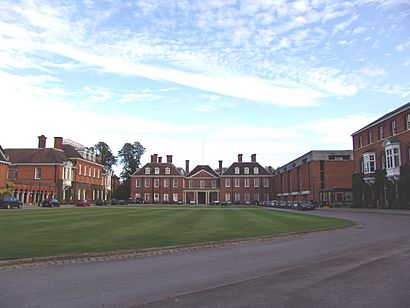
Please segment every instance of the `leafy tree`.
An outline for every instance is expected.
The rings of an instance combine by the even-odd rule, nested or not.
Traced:
[[[97,154],[100,158],[102,164],[110,168],[117,163],[117,159],[113,154],[109,146],[104,142],[101,141],[94,145],[94,148]]]
[[[123,170],[120,175],[122,179],[126,180],[130,178],[130,177],[136,170],[140,165],[140,161],[142,156],[145,152],[145,148],[137,141],[132,144],[130,143],[125,143],[121,150],[119,151],[118,155],[120,162],[123,166]]]

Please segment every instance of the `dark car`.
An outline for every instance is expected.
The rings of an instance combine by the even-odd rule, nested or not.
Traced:
[[[62,204],[61,203],[58,199],[54,198],[50,198],[52,199],[47,199],[43,200],[42,205],[44,207],[58,207]]]
[[[89,207],[90,207],[91,203],[90,201],[86,200],[81,200],[76,202],[76,206]]]
[[[18,200],[13,196],[4,195],[0,195],[0,208],[4,208],[9,209],[14,207],[17,208],[21,209],[22,207],[22,202]]]
[[[101,199],[97,199],[96,201],[96,205],[99,206],[104,206],[108,205],[108,202],[105,200]]]

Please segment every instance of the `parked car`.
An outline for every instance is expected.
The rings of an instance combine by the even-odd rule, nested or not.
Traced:
[[[108,205],[108,204],[107,200],[99,199],[96,200],[96,205],[99,206],[104,206]]]
[[[13,196],[4,195],[0,195],[0,208],[2,208],[9,209],[14,207],[20,209],[22,208],[22,202],[18,200]]]
[[[302,203],[301,201],[299,208],[297,209],[302,210],[313,210],[315,209],[315,205],[312,202],[308,201],[303,201]]]
[[[76,206],[89,207],[90,207],[91,203],[90,201],[86,200],[80,200],[76,202]]]
[[[58,199],[54,198],[49,198],[44,200],[43,199],[42,206],[45,207],[58,207],[62,204],[61,203]]]

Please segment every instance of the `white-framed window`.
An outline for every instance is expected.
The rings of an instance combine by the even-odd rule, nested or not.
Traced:
[[[84,176],[87,176],[87,167],[88,166],[84,165]]]
[[[231,200],[231,194],[229,193],[225,193],[225,201],[229,202],[228,201],[230,202]]]
[[[269,187],[269,178],[263,178],[263,186],[265,187]]]
[[[254,187],[259,187],[260,181],[260,179],[258,178],[254,178]]]
[[[136,193],[135,196],[135,200],[139,199],[141,196],[139,193]]]
[[[91,172],[92,170],[90,166],[89,168],[89,172],[88,173],[89,177],[91,177],[91,173],[93,172]]]
[[[239,167],[235,167],[235,174],[240,174],[240,168]]]
[[[212,180],[211,185],[212,185],[212,189],[215,189],[216,187],[216,180]]]
[[[179,201],[178,194],[173,194],[173,201],[175,202]]]
[[[370,145],[373,141],[372,138],[372,131],[368,131],[368,139]]]
[[[385,127],[381,126],[379,128],[379,138],[381,141],[384,137],[384,128]]]
[[[410,114],[407,114],[406,117],[406,126],[407,130],[410,130]]]
[[[173,179],[173,187],[176,188],[178,187],[178,180],[177,179]]]
[[[380,155],[380,157],[381,169],[385,169],[386,168],[386,164],[385,155],[384,153]]]
[[[397,125],[395,120],[394,119],[391,123],[391,127],[392,135],[396,135],[397,133]]]
[[[150,201],[150,194],[149,193],[145,193],[144,196],[144,200],[148,202]]]
[[[193,182],[193,180],[189,180],[188,183],[188,188],[193,188],[194,187]]]
[[[97,172],[97,178],[100,178],[100,169],[98,169]]]
[[[201,189],[205,189],[205,181],[204,180],[200,180],[200,187]]]
[[[264,196],[264,201],[269,201],[269,193],[265,193]]]
[[[154,179],[154,186],[155,188],[159,188],[159,179]]]
[[[363,154],[363,162],[364,174],[374,173],[376,169],[376,157],[375,153],[371,152],[369,152]]]
[[[150,188],[150,179],[145,179],[145,181],[144,186],[148,188],[149,186]]]
[[[81,200],[81,189],[78,189],[77,194],[77,199],[80,200]]]
[[[163,201],[165,202],[169,202],[169,195],[168,194],[164,194],[163,197]]]
[[[235,202],[240,202],[240,194],[239,193],[235,193]]]
[[[399,167],[401,159],[400,158],[400,149],[398,145],[394,146],[391,146],[387,148],[386,149],[386,165],[387,169]]]
[[[259,168],[258,167],[254,167],[254,173],[255,175],[259,174]]]
[[[254,196],[254,201],[259,201],[259,193],[255,193]]]
[[[231,178],[226,178],[225,181],[225,187],[230,187],[231,184],[230,179]]]
[[[239,178],[235,178],[234,181],[234,186],[236,187],[240,187],[240,179]]]
[[[244,196],[244,201],[246,202],[250,202],[250,193],[245,193]]]
[[[35,179],[41,179],[41,168],[39,167],[35,167],[35,171],[34,176]]]
[[[169,186],[169,179],[164,179],[164,188],[168,188]]]
[[[250,182],[249,178],[245,178],[244,181],[244,187],[249,187],[250,183]]]
[[[359,147],[363,147],[363,138],[360,134],[359,139]]]
[[[78,166],[78,174],[81,175],[82,173],[82,167],[80,163]]]
[[[156,174],[160,174],[160,168],[159,167],[155,167],[154,172]]]
[[[170,169],[171,168],[167,167],[165,169],[165,174],[169,175],[170,173]]]
[[[249,167],[245,167],[244,170],[244,174],[249,174]]]
[[[154,193],[154,202],[159,202],[160,201],[159,198],[159,193]]]
[[[151,168],[147,167],[145,169],[145,174],[150,174],[150,169]]]
[[[136,179],[136,187],[141,187],[141,179]]]

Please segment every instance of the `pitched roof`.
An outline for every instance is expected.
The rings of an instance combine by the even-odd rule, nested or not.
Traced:
[[[67,157],[71,158],[75,158],[84,159],[83,157],[72,145],[68,144],[63,144],[62,146],[62,150],[63,150]]]
[[[185,176],[190,177],[191,177],[202,170],[207,172],[208,173],[212,176],[216,177],[220,176],[208,165],[197,165],[197,166]]]
[[[149,176],[161,175],[165,175],[165,169],[166,167],[170,168],[170,174],[166,174],[166,175],[183,176],[183,171],[181,174],[180,168],[178,168],[172,163],[151,163],[151,162],[146,164],[142,167],[134,172],[132,176],[140,175]],[[148,168],[153,169],[157,167],[161,169],[159,174],[155,174],[151,170],[150,174],[145,174],[145,168]]]
[[[231,175],[236,176],[239,174],[235,174],[235,168],[238,167],[240,168],[240,174],[238,175],[245,175],[244,172],[244,168],[247,167],[249,168],[249,174],[245,174],[248,176],[255,175],[262,176],[266,175],[268,176],[272,176],[267,170],[258,163],[256,162],[234,162],[230,167],[225,170],[221,176]],[[258,174],[254,174],[254,168],[258,166]]]
[[[6,156],[2,147],[1,146],[0,144],[0,162],[4,162],[8,163],[8,160]]]
[[[368,125],[353,133],[351,136],[353,136],[361,132],[390,118],[407,109],[410,109],[410,101],[402,106],[388,113],[369,124]]]
[[[62,163],[69,160],[63,151],[52,148],[36,148],[34,149],[5,149],[5,153],[9,156],[9,161],[13,164],[19,164],[26,163],[31,164],[52,163]]]

